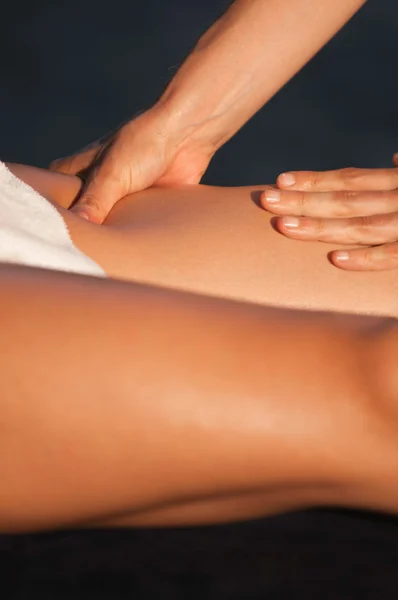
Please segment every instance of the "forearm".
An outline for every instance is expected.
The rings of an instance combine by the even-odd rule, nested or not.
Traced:
[[[158,104],[166,108],[171,117],[173,128],[181,140],[192,137],[215,150],[225,142],[289,80],[351,17],[367,0],[236,0],[226,14],[207,31],[174,78]]]
[[[2,368],[0,480],[0,527],[6,530],[50,527],[134,511],[142,511],[166,504],[278,487],[347,485],[353,475],[360,480],[385,458],[378,431],[383,428],[373,413],[375,371],[369,374],[370,335],[358,329],[363,319],[342,322],[331,317],[266,309],[122,283],[3,266],[0,283],[3,320],[1,340]],[[21,298],[30,298],[28,311],[21,304]],[[380,349],[375,335],[372,353]],[[372,431],[367,429],[372,417]]]

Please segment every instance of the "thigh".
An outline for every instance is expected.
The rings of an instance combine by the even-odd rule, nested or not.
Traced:
[[[141,282],[203,294],[276,306],[391,316],[398,317],[398,269],[384,272],[348,272],[340,270],[329,263],[327,255],[335,246],[318,242],[303,242],[287,239],[273,229],[271,215],[259,207],[258,198],[261,186],[247,188],[219,188],[204,186],[188,186],[176,189],[153,188],[123,199],[114,207],[103,226],[91,224],[75,216],[66,209],[72,202],[82,183],[76,178],[14,164],[11,168],[21,177],[58,205],[76,245],[103,267],[110,277]]]
[[[159,285],[228,298],[277,306],[367,314],[398,316],[398,270],[381,272],[354,273],[340,270],[329,263],[327,255],[335,246],[318,242],[311,243],[287,239],[273,229],[271,216],[259,207],[257,201],[261,188],[218,188],[202,186],[191,186],[180,189],[152,189],[121,201],[110,214],[106,223],[114,233],[114,245],[120,244],[120,256],[113,255],[114,266],[109,263],[108,270],[115,268],[117,273]]]

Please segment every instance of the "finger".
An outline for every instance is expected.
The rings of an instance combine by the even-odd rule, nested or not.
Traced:
[[[90,171],[90,176],[77,201],[71,210],[80,216],[95,223],[101,224],[105,219],[116,202],[128,193],[128,187],[124,185],[119,171],[116,175],[114,170],[110,170],[107,160],[97,168]]]
[[[361,191],[388,191],[398,188],[398,169],[393,168],[389,169],[367,169],[347,168],[338,170],[322,172],[306,171],[301,171],[281,174],[277,180],[277,184],[280,189],[291,189],[303,191]]]
[[[374,271],[389,270],[398,268],[398,241],[391,243],[373,247],[348,250],[341,250],[330,253],[330,259],[334,265],[342,269],[350,271]]]
[[[52,171],[75,175],[82,171],[86,170],[96,159],[101,149],[101,145],[97,145],[83,150],[73,155],[63,158],[56,159],[50,163],[49,168]]]
[[[379,214],[387,214],[398,211],[398,191],[388,192],[308,192],[284,191],[268,188],[261,194],[261,202],[263,207],[274,214],[332,218],[363,216],[369,216]]]
[[[322,219],[305,217],[301,218],[293,216],[280,217],[277,221],[277,226],[279,231],[288,237],[296,239],[328,242],[332,243],[363,244],[370,245],[394,242],[398,240],[398,213],[394,213],[390,215],[377,215],[370,217],[363,217],[348,219]]]
[[[393,156],[393,163],[397,168],[398,166],[398,153],[395,153]]]

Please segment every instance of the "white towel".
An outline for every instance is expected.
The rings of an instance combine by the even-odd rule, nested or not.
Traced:
[[[97,264],[74,246],[64,221],[61,215],[54,206],[32,188],[16,177],[11,173],[4,163],[0,162],[0,262],[10,263],[95,276],[104,277],[105,273]]]

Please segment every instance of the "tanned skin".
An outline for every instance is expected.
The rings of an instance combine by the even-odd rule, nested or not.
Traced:
[[[259,302],[241,302],[184,291],[174,282],[173,289],[133,282],[132,273],[108,280],[2,265],[0,278],[2,378],[2,426],[0,526],[4,532],[34,531],[64,527],[166,525],[194,524],[239,520],[305,507],[338,505],[396,512],[398,508],[398,459],[395,360],[397,350],[396,315],[388,303],[387,281],[381,285],[373,310],[357,301],[357,314],[344,315],[344,301],[338,312],[327,312],[321,296],[316,308],[316,291],[323,282],[319,272],[313,284],[311,311],[285,310],[283,300],[274,308]],[[87,223],[60,207],[77,246],[91,246],[91,257],[100,262],[96,252],[101,236],[109,254],[108,264],[129,263],[129,255],[121,255],[116,240],[125,225],[124,236],[132,238],[132,203],[123,216],[111,213],[108,227]],[[70,206],[80,182],[32,170],[18,166],[13,169],[54,202]],[[148,214],[140,213],[140,235],[154,245],[153,214],[149,196]],[[192,229],[192,223],[170,199],[169,226],[176,237],[176,221]],[[203,249],[217,248],[206,228],[202,228]],[[220,222],[220,239],[229,235]],[[380,274],[369,274],[377,286]],[[228,261],[219,265],[220,279]],[[161,214],[163,226],[167,231],[167,219]],[[245,248],[246,233],[238,243]],[[259,219],[264,214],[254,203]]]

